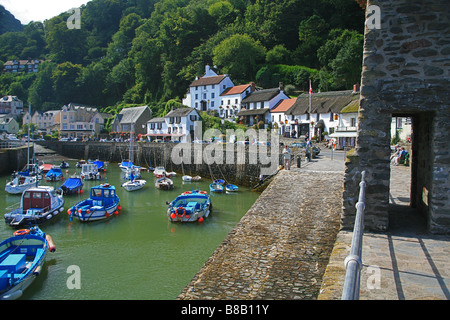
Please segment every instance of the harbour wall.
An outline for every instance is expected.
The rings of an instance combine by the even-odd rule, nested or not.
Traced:
[[[133,149],[135,164],[147,167],[164,166],[168,172],[172,171],[182,174],[194,176],[199,175],[204,178],[225,179],[230,183],[246,187],[252,187],[258,184],[261,174],[267,176],[276,173],[279,165],[282,164],[282,154],[281,149],[273,150],[266,146],[222,145],[218,144],[214,145],[161,143],[138,142]],[[123,142],[73,142],[45,141],[38,144],[54,151],[58,154],[71,159],[96,159],[117,163],[128,159],[130,147],[129,143]]]
[[[3,149],[0,149],[0,174],[7,174],[16,171],[21,170],[27,163],[27,146],[23,146],[19,147]],[[31,153],[31,146],[30,151]]]

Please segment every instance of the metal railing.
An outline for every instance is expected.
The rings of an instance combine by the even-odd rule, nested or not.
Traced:
[[[346,258],[344,262],[346,269],[345,281],[341,300],[358,300],[360,291],[360,278],[362,266],[362,260],[361,260],[364,224],[365,192],[366,185],[365,178],[366,172],[363,170],[361,180],[359,198],[356,207],[357,210],[355,220],[350,254]]]

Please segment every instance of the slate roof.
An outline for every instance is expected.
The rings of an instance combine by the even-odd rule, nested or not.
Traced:
[[[210,85],[214,85],[218,84],[223,81],[226,77],[226,75],[217,75],[219,76],[203,77],[202,77],[194,81],[190,84],[190,87],[201,86]]]
[[[266,89],[255,91],[248,95],[242,100],[242,104],[254,102],[258,102],[269,101],[279,94],[280,92],[279,88],[275,88],[271,89]]]
[[[335,91],[318,93],[314,93],[311,98],[311,113],[327,113],[331,112],[336,113],[340,113],[343,108],[352,103],[356,100],[359,100],[359,93],[355,93],[351,90],[347,90],[345,91]],[[299,115],[309,113],[309,93],[306,93],[299,96],[296,101],[286,114]]]
[[[117,116],[120,124],[136,123],[142,114],[148,107],[149,106],[139,106],[141,107],[136,107],[126,108],[122,109],[120,113]]]
[[[190,108],[180,108],[171,111],[165,116],[166,118],[169,117],[184,117],[188,115],[193,111],[196,109]]]

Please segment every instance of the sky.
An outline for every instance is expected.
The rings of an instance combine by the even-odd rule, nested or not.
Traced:
[[[60,14],[60,13],[68,11],[70,9],[79,7],[83,4],[86,4],[90,0],[0,0],[0,4],[4,6],[6,10],[12,13],[16,19],[20,20],[23,25],[27,24],[31,21],[39,21],[43,22],[45,19],[49,19]]]

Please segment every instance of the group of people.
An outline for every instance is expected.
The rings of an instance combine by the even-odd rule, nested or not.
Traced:
[[[397,145],[395,148],[395,152],[391,157],[391,164],[393,164],[395,166],[399,165],[399,164],[408,160],[408,153],[405,148],[406,147],[401,147]]]

